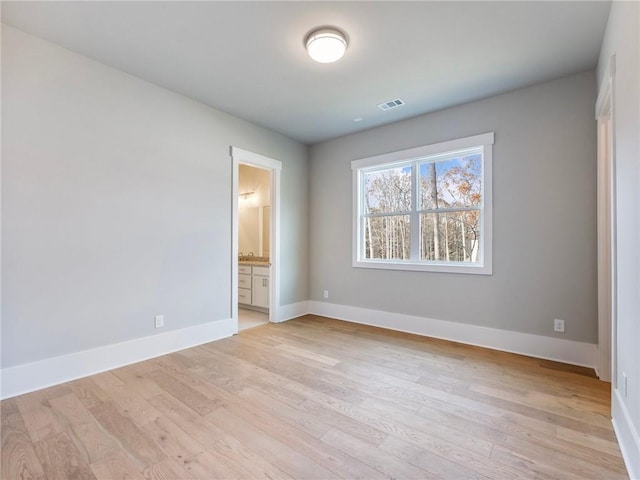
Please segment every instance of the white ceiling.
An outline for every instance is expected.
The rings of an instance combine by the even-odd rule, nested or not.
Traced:
[[[309,144],[578,72],[595,68],[611,3],[588,1],[552,2],[310,2],[86,2],[56,1],[34,2],[3,1],[1,21],[156,84]],[[313,28],[330,24],[346,31],[351,41],[344,59],[331,65],[314,63],[303,49],[303,37]],[[377,104],[400,97],[407,105],[387,112],[379,111]],[[360,123],[352,122],[355,117],[364,117]]]

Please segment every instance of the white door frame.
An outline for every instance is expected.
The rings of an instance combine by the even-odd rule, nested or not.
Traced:
[[[238,242],[238,199],[239,165],[244,164],[271,171],[270,210],[270,253],[269,304],[269,322],[278,322],[280,302],[280,273],[279,269],[280,251],[280,180],[282,165],[280,161],[252,152],[231,145],[230,153],[232,161],[232,234],[231,271],[231,310],[236,332],[238,331],[238,255],[239,251]]]
[[[599,354],[597,374],[602,381],[613,381],[613,388],[617,388],[617,351],[617,295],[616,272],[616,184],[614,118],[614,92],[615,56],[611,56],[607,65],[596,103],[598,175],[597,185],[598,243],[598,346]]]

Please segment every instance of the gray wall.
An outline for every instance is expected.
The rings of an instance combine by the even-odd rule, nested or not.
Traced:
[[[626,399],[622,391],[616,392],[617,400],[624,404],[628,412],[628,418],[614,407],[613,414],[618,426],[628,425],[628,437],[619,439],[625,442],[628,453],[627,461],[634,460],[628,467],[636,469],[630,474],[640,476],[640,445],[637,440],[640,433],[640,352],[638,346],[640,338],[640,259],[638,248],[640,241],[640,19],[640,4],[636,2],[613,2],[598,66],[598,80],[602,83],[610,56],[616,54],[616,67],[614,87],[614,112],[616,177],[617,191],[617,297],[617,386],[623,386],[622,374],[626,373],[628,380],[628,393]],[[631,431],[636,431],[635,447]]]
[[[314,145],[310,151],[310,273],[310,298],[314,300],[516,331],[595,343],[597,339],[596,276],[596,184],[595,76],[592,71]],[[360,269],[351,267],[352,211],[351,160],[482,133],[495,131],[493,188],[494,208],[493,276]],[[554,334],[553,318],[566,319],[566,334]],[[330,300],[322,300],[323,289],[330,291]]]
[[[308,299],[308,167],[306,146],[11,28],[3,25],[2,46],[2,278],[2,365],[6,367],[130,339],[230,317],[231,235],[231,175],[230,144],[283,161],[281,230],[282,262],[281,304],[288,304]],[[165,330],[153,330],[153,315],[165,314]]]

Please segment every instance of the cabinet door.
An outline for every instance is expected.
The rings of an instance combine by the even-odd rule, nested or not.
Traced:
[[[266,266],[253,266],[253,270],[252,271],[253,275],[265,276],[268,277],[270,273],[270,267]]]
[[[263,276],[258,276],[254,275],[252,278],[252,305],[258,307],[269,308],[269,277]]]
[[[251,291],[250,289],[242,288],[238,288],[238,303],[243,304],[251,305]]]
[[[239,274],[238,277],[238,287],[241,288],[250,289],[252,288],[251,281],[251,275],[243,274]]]

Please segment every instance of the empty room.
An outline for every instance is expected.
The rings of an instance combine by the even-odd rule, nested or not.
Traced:
[[[1,1],[1,171],[0,476],[1,480],[426,479],[575,480],[640,479],[640,1],[549,1],[335,2],[315,1],[53,1]]]

